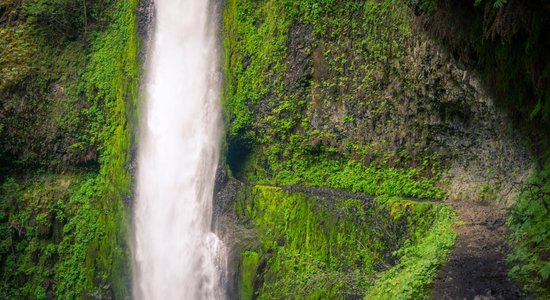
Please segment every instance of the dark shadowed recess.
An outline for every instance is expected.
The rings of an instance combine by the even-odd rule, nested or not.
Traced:
[[[481,74],[485,84],[495,101],[496,106],[504,110],[512,120],[515,127],[528,138],[535,155],[540,157],[550,145],[550,139],[546,138],[550,128],[550,57],[547,52],[550,47],[550,2],[542,0],[525,1],[517,0],[502,1],[484,0],[421,0],[412,2],[417,18],[417,29],[427,33],[432,38],[444,46],[458,59]]]
[[[227,163],[230,169],[233,176],[238,179],[242,179],[244,169],[244,165],[248,157],[251,153],[252,149],[243,141],[239,139],[233,139],[228,142],[227,158]]]

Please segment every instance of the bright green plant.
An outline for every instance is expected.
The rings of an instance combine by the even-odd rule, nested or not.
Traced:
[[[508,225],[510,229],[509,241],[513,249],[507,260],[514,265],[509,271],[509,275],[523,284],[524,289],[534,294],[537,299],[547,299],[550,295],[550,254],[550,220],[549,216],[550,212],[550,163],[548,160],[542,170],[535,172],[525,184],[517,197],[508,219]]]
[[[61,176],[32,168],[36,159],[19,164],[28,175],[5,181],[0,190],[0,250],[3,258],[0,263],[3,279],[0,288],[0,298],[58,298],[69,299],[95,297],[124,299],[130,293],[130,258],[127,240],[127,222],[125,201],[129,198],[131,179],[127,166],[130,160],[130,150],[137,98],[139,71],[136,11],[138,0],[105,2],[93,1],[24,1],[22,10],[27,14],[29,24],[37,29],[34,41],[41,47],[39,58],[47,57],[38,66],[52,69],[49,76],[37,71],[35,85],[25,87],[27,103],[45,95],[46,112],[37,109],[36,113],[44,114],[48,124],[57,126],[68,150],[77,152],[95,148],[100,157],[89,158],[98,165],[92,167],[68,166],[76,160],[63,163],[69,175]],[[67,29],[73,25],[60,18],[59,24],[48,23],[58,14],[78,12],[68,9],[56,10],[58,4],[77,8],[88,4],[81,13],[86,17],[88,26]],[[52,43],[42,40],[50,34],[65,29],[70,30],[64,38]],[[15,118],[8,126],[20,126],[23,120]],[[8,99],[12,102],[18,99],[17,91]],[[80,23],[83,19],[77,16],[71,22]],[[51,141],[40,140],[46,147]]]
[[[241,193],[235,209],[240,220],[246,224],[253,224],[260,237],[245,249],[241,258],[241,299],[249,299],[252,294],[262,299],[297,297],[305,299],[329,298],[340,299],[348,295],[375,295],[399,282],[407,282],[400,288],[394,288],[394,295],[404,298],[427,294],[429,285],[439,266],[444,260],[453,244],[454,239],[452,210],[448,207],[430,203],[418,203],[390,197],[380,197],[373,203],[365,200],[338,198],[326,199],[298,193],[289,193],[274,187],[255,186],[247,189]],[[251,281],[261,285],[251,290]],[[394,265],[399,260],[399,265]]]

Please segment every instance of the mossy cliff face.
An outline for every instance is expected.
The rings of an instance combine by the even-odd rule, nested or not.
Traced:
[[[54,0],[48,1],[4,1],[0,6],[0,35],[8,37],[9,43],[0,43],[2,48],[0,95],[2,99],[0,106],[1,165],[0,184],[0,269],[2,280],[0,284],[0,298],[51,298],[124,298],[129,296],[130,255],[128,246],[127,213],[131,190],[130,166],[132,135],[137,97],[139,72],[137,23],[135,10],[139,1],[90,1],[82,2]]]
[[[512,206],[519,182],[524,182],[530,171],[532,160],[527,141],[508,118],[507,111],[482,72],[465,62],[423,27],[417,6],[400,1],[367,1],[327,0],[321,1],[227,0],[223,17],[225,90],[224,95],[225,119],[227,126],[227,162],[229,173],[247,184],[260,185],[321,187],[368,194],[386,199],[391,196],[442,199],[498,200]],[[426,239],[414,243],[397,265],[380,274],[382,279],[371,278],[365,263],[346,268],[318,264],[327,256],[322,251],[310,252],[303,236],[298,244],[304,247],[298,250],[289,243],[295,231],[280,233],[291,223],[290,219],[277,219],[277,213],[257,203],[236,216],[222,218],[229,224],[247,223],[249,227],[230,227],[242,234],[248,234],[261,241],[262,231],[271,233],[271,248],[244,243],[234,257],[242,273],[233,274],[242,281],[236,285],[243,297],[284,297],[284,293],[304,292],[303,297],[315,297],[316,290],[339,297],[355,293],[376,299],[393,296],[426,297],[426,289],[409,287],[428,282],[446,248],[432,247],[439,242],[437,230],[425,232]],[[270,206],[273,202],[281,205],[282,214],[290,218],[305,211],[298,205],[284,205],[304,196],[280,195],[275,202],[270,196],[233,184],[233,192]],[[312,203],[304,200],[321,217],[309,219],[306,213],[302,218],[317,229],[317,238],[326,237],[323,243],[332,243],[331,229],[317,227],[335,207],[319,212]],[[329,283],[334,274],[341,278],[365,278],[360,284],[352,280],[345,284],[344,279],[327,284],[310,278],[322,278]],[[421,9],[435,9],[438,1],[420,1]],[[261,209],[268,209],[275,220],[265,220]],[[424,260],[418,259],[424,251],[438,258]],[[364,258],[360,249],[352,249],[355,257]],[[425,278],[411,270],[424,269]],[[355,268],[359,277],[345,272]],[[223,207],[231,207],[226,194]],[[343,247],[346,241],[340,240],[334,243]],[[234,206],[243,208],[238,200]],[[404,270],[416,275],[406,276]]]
[[[230,290],[233,297],[243,299],[278,299],[297,298],[310,299],[327,298],[336,299],[370,297],[374,299],[410,298],[427,297],[430,283],[439,265],[450,250],[454,240],[452,213],[449,207],[428,202],[420,203],[395,198],[381,197],[376,199],[362,195],[315,189],[299,192],[274,187],[260,186],[246,187],[238,184],[235,203],[231,211],[225,213],[222,219],[225,228],[219,231],[225,237],[230,236],[232,252]]]
[[[469,71],[422,32],[414,30],[414,15],[410,8],[400,1],[367,1],[363,3],[340,0],[319,1],[227,1],[224,17],[224,39],[226,83],[225,95],[226,119],[228,126],[228,162],[235,175],[248,181],[261,183],[325,185],[325,179],[351,165],[358,165],[384,173],[385,169],[392,168],[403,174],[408,170],[416,170],[416,178],[431,179],[453,198],[479,199],[487,196],[482,192],[487,189],[501,197],[513,198],[503,192],[514,182],[523,180],[530,164],[529,154],[482,86],[475,73]],[[403,195],[420,196],[406,191]]]
[[[525,24],[494,22],[493,31],[503,39],[483,40],[480,32],[442,31],[440,37],[459,37],[436,45],[438,35],[417,25],[433,24],[412,14],[426,14],[449,23],[468,19],[452,5],[465,5],[466,1],[413,1],[422,7],[404,5],[402,1],[290,0],[226,0],[223,15],[223,39],[225,83],[224,102],[227,131],[226,155],[229,173],[243,181],[221,175],[217,189],[216,228],[230,248],[230,294],[248,297],[282,297],[294,293],[306,298],[323,295],[368,297],[373,299],[422,298],[428,294],[427,286],[452,243],[451,213],[446,206],[402,201],[401,197],[429,198],[512,199],[509,187],[523,179],[531,159],[501,111],[503,95],[509,95],[517,116],[540,122],[529,141],[548,125],[548,77],[545,41],[544,18],[534,12]],[[0,221],[0,298],[125,298],[129,296],[128,208],[131,201],[131,158],[138,89],[139,59],[147,63],[137,35],[145,36],[151,11],[150,1],[130,1],[10,0],[0,3]],[[548,243],[548,157],[522,191],[509,223],[514,232],[510,239],[518,246],[510,260],[521,262],[513,273],[529,288],[546,296],[549,282]],[[479,8],[486,6],[493,21],[527,11],[515,9],[522,1],[509,1],[500,14],[495,1],[483,0],[465,11],[476,17],[475,28],[480,29],[484,17]],[[304,190],[284,190],[255,184],[307,186]],[[543,136],[536,151],[545,152],[549,140]],[[468,45],[466,55],[456,55],[456,45]],[[485,53],[484,68],[470,68]],[[504,82],[498,92],[489,91],[496,84],[487,81]],[[317,190],[312,186],[346,191]],[[546,12],[545,3],[534,11]],[[143,18],[136,20],[136,7]]]

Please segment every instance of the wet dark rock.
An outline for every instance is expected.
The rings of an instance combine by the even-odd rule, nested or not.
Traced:
[[[212,229],[225,245],[228,252],[227,254],[228,272],[225,283],[226,293],[229,299],[235,299],[238,292],[239,267],[240,255],[244,240],[254,235],[251,231],[241,225],[238,220],[233,208],[234,204],[243,184],[235,179],[229,176],[223,166],[219,165],[216,172],[213,205],[213,220]]]
[[[243,184],[236,179],[229,176],[223,166],[218,166],[216,173],[214,189],[214,195],[213,218],[215,224],[217,219],[231,212],[237,196],[240,191]]]
[[[154,0],[140,0],[137,9],[137,15],[138,33],[141,37],[148,36],[150,32],[150,27],[153,23],[155,12]]]
[[[312,62],[311,57],[311,48],[314,38],[311,26],[298,23],[294,23],[291,27],[289,33],[288,52],[286,66],[287,64],[287,70],[285,76],[286,87],[298,93],[298,97],[303,96],[305,89],[309,87],[312,76],[311,75]],[[298,87],[295,89],[292,87]]]
[[[137,9],[137,16],[138,34],[140,37],[143,45],[140,50],[139,55],[143,67],[146,63],[147,59],[148,47],[149,43],[152,38],[152,26],[154,26],[155,11],[154,0],[140,0]]]
[[[218,165],[217,169],[216,170],[215,181],[214,190],[214,194],[218,194],[228,181],[228,176],[225,170],[222,165]]]

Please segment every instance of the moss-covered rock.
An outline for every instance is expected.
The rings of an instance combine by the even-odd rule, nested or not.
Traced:
[[[30,59],[33,69],[20,76],[10,77],[14,83],[0,87],[0,95],[4,97],[0,109],[1,114],[0,133],[3,142],[0,151],[1,170],[0,209],[1,255],[0,268],[2,275],[0,298],[65,298],[127,298],[130,294],[130,255],[128,243],[128,206],[131,195],[131,147],[140,69],[138,56],[139,42],[135,10],[138,0],[109,2],[91,1],[79,13],[86,14],[87,23],[56,40],[48,39],[52,30],[56,33],[60,28],[50,28],[39,22],[44,14],[58,14],[57,5],[74,5],[73,1],[8,1],[8,13],[16,19],[0,19],[0,29],[29,28],[37,55],[29,58],[27,52],[20,52],[21,59]],[[10,67],[3,63],[0,67]],[[78,21],[82,19],[60,21]]]
[[[467,4],[448,1],[357,1],[335,0],[313,1],[229,1],[224,9],[224,70],[226,79],[224,102],[227,131],[227,163],[232,175],[250,184],[328,187],[383,197],[394,196],[428,198],[444,198],[500,201],[512,206],[517,184],[527,179],[532,161],[531,150],[515,123],[511,121],[501,100],[502,93],[496,93],[483,72],[460,58],[460,43],[450,48],[434,37],[441,26],[423,27],[422,14],[445,14],[449,23],[466,19],[448,8]],[[256,276],[253,282],[239,285],[249,293],[251,284],[255,293],[271,293],[274,298],[293,292],[322,290],[321,294],[335,295],[340,287],[353,288],[358,284],[327,285],[318,280],[307,280],[318,275],[343,274],[309,259],[302,251],[290,252],[292,238],[278,232],[290,222],[268,208],[272,206],[291,216],[314,209],[318,202],[303,209],[294,206],[295,196],[279,196],[276,201],[258,191],[251,199],[266,201],[267,208],[257,204],[248,211],[240,206],[240,220],[246,220],[254,234],[247,240],[260,242],[263,228],[273,234],[269,251],[257,244],[246,249],[259,255]],[[417,244],[402,248],[403,264],[388,268],[376,286],[365,287],[360,294],[365,295],[369,289],[372,298],[427,297],[426,284],[452,242],[450,224],[442,216],[442,225]],[[496,52],[485,52],[487,45],[479,45],[482,36],[460,35],[462,31],[443,26],[442,36],[446,38],[457,32],[459,42],[469,45],[467,51],[513,55],[494,44]],[[303,235],[294,244],[308,248]],[[277,260],[290,261],[296,265],[294,269]],[[262,209],[270,210],[268,220],[260,213]],[[429,253],[424,260],[417,258],[422,251]],[[510,76],[498,66],[499,76]],[[449,233],[439,240],[439,229]],[[506,65],[511,61],[494,54]],[[327,233],[324,237],[330,242],[333,233]],[[540,31],[533,31],[534,36],[541,38]],[[270,271],[274,264],[281,272]],[[539,50],[529,48],[531,52],[540,55]],[[300,218],[309,221],[307,213]],[[492,66],[492,57],[485,62]],[[472,14],[476,19],[484,14]]]
[[[426,296],[429,292],[429,284],[453,243],[452,216],[450,208],[427,202],[420,203],[393,198],[383,197],[374,200],[370,198],[345,198],[290,192],[275,187],[255,186],[242,189],[236,197],[235,212],[239,223],[254,230],[255,238],[247,239],[235,235],[231,238],[242,239],[236,259],[239,272],[238,284],[240,299],[284,299],[290,297],[309,299],[325,298],[338,299],[363,297],[369,295],[388,294],[380,291],[390,288],[397,297]]]
[[[414,25],[416,18],[411,8],[401,1],[367,1],[363,3],[342,0],[326,1],[228,1],[224,12],[224,38],[226,85],[224,99],[228,129],[228,163],[235,176],[247,181],[265,184],[302,184],[317,185],[350,164],[359,164],[385,174],[385,169],[414,169],[421,177],[437,181],[439,186],[452,197],[477,199],[484,184],[494,187],[499,197],[511,200],[512,196],[502,192],[512,187],[510,183],[524,180],[530,165],[530,156],[526,147],[503,114],[495,107],[489,92],[482,85],[478,75],[467,68]]]

